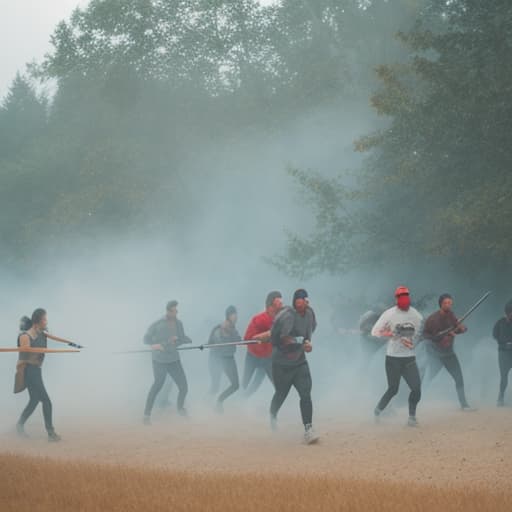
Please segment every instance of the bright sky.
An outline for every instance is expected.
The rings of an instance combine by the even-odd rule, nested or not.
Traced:
[[[50,48],[49,38],[58,22],[69,17],[75,6],[83,6],[87,4],[87,0],[0,0],[0,98],[4,97],[17,71],[24,71],[26,63],[33,60],[40,61],[44,55]],[[276,0],[260,0],[262,4],[270,4]]]

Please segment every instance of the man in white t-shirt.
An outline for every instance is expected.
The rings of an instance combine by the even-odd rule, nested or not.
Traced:
[[[371,333],[373,337],[388,338],[386,361],[385,365],[388,384],[388,388],[375,408],[374,414],[377,419],[393,397],[398,393],[400,380],[403,376],[411,391],[409,397],[409,426],[417,426],[416,408],[421,396],[421,381],[415,355],[414,347],[420,335],[423,319],[420,313],[411,306],[409,289],[401,285],[395,290],[396,305],[383,313],[373,327]]]

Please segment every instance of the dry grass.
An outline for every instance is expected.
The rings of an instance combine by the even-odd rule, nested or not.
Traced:
[[[255,474],[251,476],[244,475],[179,472],[95,465],[81,462],[74,463],[15,455],[1,454],[0,459],[0,508],[1,512],[122,511],[196,511],[221,512],[240,511],[249,512],[276,511],[284,512],[317,511],[408,511],[459,511],[498,512],[512,509],[512,493],[472,489],[466,491],[460,487],[438,488],[407,483],[374,482],[317,477]]]

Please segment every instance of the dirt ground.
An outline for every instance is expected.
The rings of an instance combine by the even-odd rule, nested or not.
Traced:
[[[512,408],[484,408],[474,412],[463,412],[451,407],[439,408],[433,405],[422,408],[420,428],[405,427],[406,411],[398,409],[397,414],[386,417],[377,425],[368,417],[346,420],[323,417],[316,424],[322,440],[315,446],[301,445],[301,427],[289,418],[281,423],[279,432],[272,434],[265,418],[232,414],[184,419],[171,412],[156,415],[152,426],[143,426],[140,421],[128,422],[98,421],[89,424],[69,418],[59,424],[59,431],[64,439],[60,444],[48,444],[38,417],[26,428],[32,439],[22,441],[11,431],[0,434],[0,452],[44,456],[49,458],[148,468],[198,472],[243,474],[266,472],[293,475],[313,474],[317,477],[423,483],[436,486],[464,486],[502,491],[510,489],[510,476],[512,472]]]

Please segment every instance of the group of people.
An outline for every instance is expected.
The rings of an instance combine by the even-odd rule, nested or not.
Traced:
[[[213,328],[208,341],[209,355],[209,368],[211,379],[211,393],[216,395],[216,411],[223,413],[225,400],[240,389],[240,381],[235,356],[237,345],[247,343],[247,353],[245,358],[242,384],[248,395],[254,393],[263,380],[257,376],[265,373],[274,386],[275,392],[270,405],[270,422],[273,429],[277,429],[277,414],[293,386],[300,396],[300,408],[304,429],[304,439],[309,445],[319,439],[312,426],[313,409],[311,397],[312,379],[305,354],[312,351],[311,339],[316,326],[316,316],[309,304],[307,290],[299,289],[294,293],[291,306],[284,306],[281,292],[271,291],[266,298],[264,311],[251,318],[243,339],[237,329],[238,312],[235,306],[230,306],[226,309],[224,321]],[[192,341],[186,336],[182,323],[177,317],[177,301],[167,303],[166,315],[150,326],[144,338],[144,343],[151,347],[154,381],[148,394],[144,415],[144,423],[150,426],[152,411],[156,397],[163,388],[167,374],[174,380],[178,389],[177,411],[182,415],[187,414],[184,404],[188,389],[187,380],[180,360],[179,347]],[[229,386],[218,395],[222,374],[229,380]]]
[[[225,400],[238,391],[240,386],[235,354],[238,345],[247,345],[242,381],[242,386],[248,395],[256,390],[266,375],[275,388],[270,405],[270,427],[277,430],[277,416],[292,387],[298,391],[305,443],[312,444],[319,439],[313,427],[312,378],[306,355],[313,350],[312,337],[317,325],[315,313],[310,305],[306,290],[300,289],[294,293],[291,306],[285,306],[280,292],[274,291],[267,294],[264,311],[252,317],[242,339],[237,329],[238,316],[236,307],[230,306],[226,309],[224,321],[214,327],[208,341],[211,390],[216,397],[216,410],[222,414]],[[396,304],[377,317],[364,319],[367,325],[371,320],[369,335],[364,337],[364,344],[387,342],[385,365],[388,387],[374,409],[374,414],[377,421],[399,389],[400,379],[404,379],[410,388],[408,425],[417,426],[416,410],[421,397],[422,380],[431,379],[444,367],[453,378],[461,408],[466,411],[473,410],[467,402],[460,363],[454,350],[455,337],[466,332],[467,328],[458,320],[453,311],[453,299],[448,293],[439,296],[439,309],[424,321],[422,315],[412,306],[409,288],[401,286],[395,290]],[[24,424],[41,401],[49,441],[59,441],[60,437],[55,431],[52,420],[52,405],[43,383],[41,370],[48,339],[67,342],[47,333],[47,312],[37,308],[30,319],[23,317],[17,343],[20,351],[15,384],[15,393],[28,388],[30,400],[17,422],[17,433],[26,438]],[[181,346],[192,343],[177,315],[178,301],[172,301],[167,304],[165,316],[151,325],[143,340],[152,353],[154,380],[147,397],[144,413],[144,424],[150,425],[155,400],[169,375],[178,388],[177,409],[180,414],[186,416],[185,402],[188,391],[187,378],[180,359]],[[505,316],[494,325],[493,335],[498,344],[501,379],[497,406],[504,406],[504,396],[508,383],[508,375],[512,367],[512,301],[505,306]],[[427,357],[424,364],[417,366],[415,350],[420,341],[425,342]],[[228,378],[229,386],[219,394],[222,374]]]
[[[405,287],[398,287],[395,291],[396,305],[382,313],[373,324],[369,336],[364,334],[364,344],[373,343],[375,348],[382,338],[388,339],[385,366],[388,388],[375,408],[374,414],[377,421],[393,397],[398,393],[400,380],[404,379],[410,388],[408,425],[417,426],[416,410],[421,397],[422,382],[430,383],[444,367],[454,380],[457,397],[462,411],[474,411],[467,401],[461,365],[454,349],[454,343],[456,336],[466,333],[468,328],[456,316],[453,311],[453,297],[447,293],[442,294],[438,300],[439,309],[428,317],[424,322],[421,314],[412,306],[409,289]],[[500,407],[504,406],[504,395],[508,382],[508,375],[512,367],[512,301],[505,305],[505,316],[499,319],[493,328],[493,336],[498,344],[500,379],[500,387],[497,404]],[[420,341],[425,344],[425,357],[419,366],[417,362],[415,349]],[[369,315],[361,320],[368,324]]]

